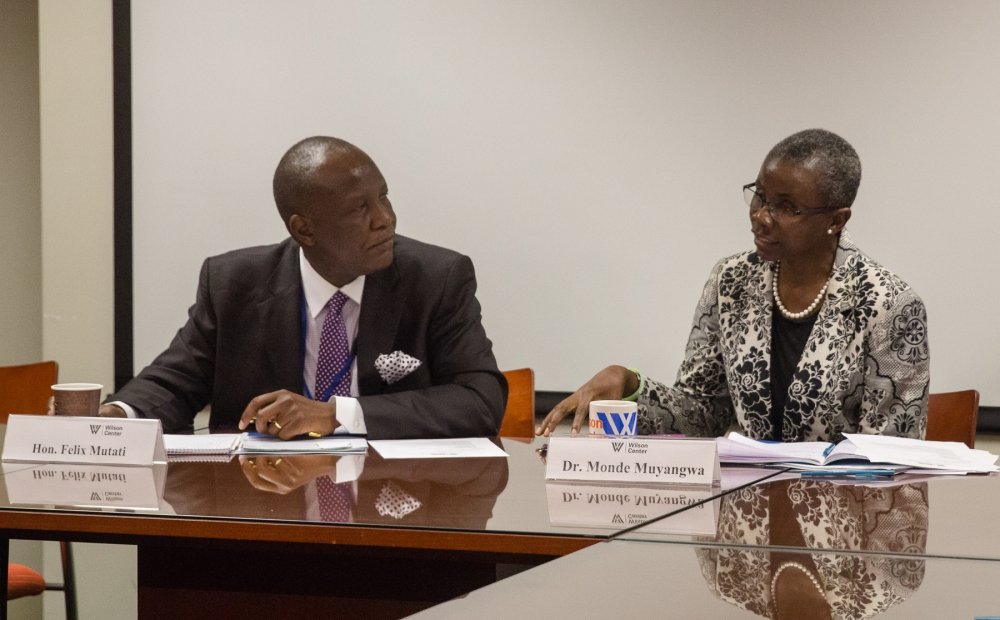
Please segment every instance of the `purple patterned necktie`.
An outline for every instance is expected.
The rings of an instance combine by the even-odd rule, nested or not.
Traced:
[[[352,482],[335,483],[328,474],[316,478],[316,485],[320,517],[323,522],[350,522],[354,502]]]
[[[314,398],[323,401],[332,381],[340,377],[332,392],[333,396],[350,396],[351,382],[351,369],[345,366],[349,364],[350,354],[345,324],[342,313],[345,304],[349,298],[343,292],[337,291],[326,304],[327,314],[322,327],[317,363]]]
[[[342,312],[348,298],[343,292],[337,291],[326,304],[327,312],[322,328],[316,370],[315,399],[327,400],[327,393],[332,382],[337,381],[330,396],[350,396],[351,384],[351,369],[347,366],[351,363],[345,323]],[[324,475],[317,478],[316,483],[320,516],[323,521],[332,522],[350,522],[353,504],[353,491],[351,482],[335,483],[330,476]]]

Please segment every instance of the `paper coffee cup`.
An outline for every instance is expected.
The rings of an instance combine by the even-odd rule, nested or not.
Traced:
[[[589,423],[590,433],[594,435],[620,436],[627,435],[637,435],[637,403],[628,401],[614,400],[600,400],[590,402],[589,415]]]
[[[97,417],[103,385],[94,383],[64,383],[52,385],[53,395],[53,408],[56,416],[84,416]]]

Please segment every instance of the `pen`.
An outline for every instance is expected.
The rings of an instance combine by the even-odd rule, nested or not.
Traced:
[[[807,470],[801,472],[801,477],[806,478],[870,478],[891,477],[898,473],[892,469],[867,469],[854,471],[848,470]]]
[[[306,434],[300,435],[292,439],[301,439],[306,437],[315,439],[325,437],[318,433],[310,431]],[[248,435],[253,438],[269,438],[273,437],[272,435],[264,434],[251,431],[246,431]]]

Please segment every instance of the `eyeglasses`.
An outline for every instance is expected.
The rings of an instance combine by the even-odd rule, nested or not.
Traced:
[[[773,221],[789,220],[801,215],[807,215],[838,210],[840,207],[828,207],[800,208],[788,200],[781,201],[776,204],[767,201],[763,195],[756,188],[756,181],[743,186],[743,192],[746,204],[750,207],[751,214],[756,215],[762,207]]]

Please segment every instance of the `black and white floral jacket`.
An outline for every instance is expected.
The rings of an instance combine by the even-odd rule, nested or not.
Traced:
[[[929,375],[926,311],[922,301],[905,282],[861,252],[845,231],[841,233],[828,291],[791,382],[781,435],[784,441],[840,440],[844,431],[923,438],[925,430]],[[683,362],[673,387],[647,378],[639,397],[639,433],[682,433],[692,436],[720,436],[733,429],[753,438],[772,437],[770,379],[774,263],[761,260],[754,251],[722,259],[712,271],[699,302]]]

